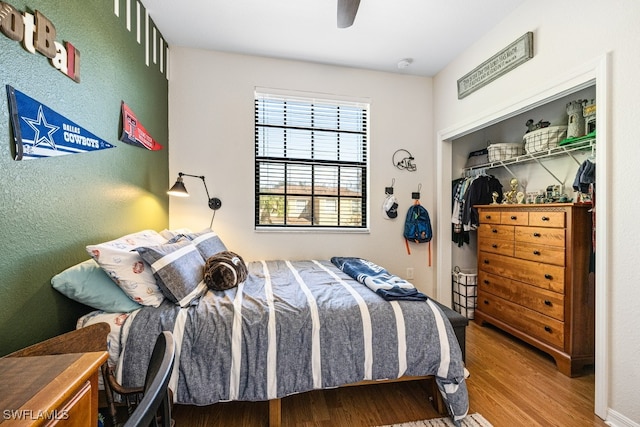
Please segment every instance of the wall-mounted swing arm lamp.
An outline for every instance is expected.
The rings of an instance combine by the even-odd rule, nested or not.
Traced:
[[[212,215],[210,227],[212,226],[212,223],[215,216],[215,211],[219,209],[222,203],[220,199],[216,197],[210,197],[204,176],[192,175],[179,172],[178,177],[175,183],[166,193],[172,196],[183,197],[189,197],[189,195],[184,184],[183,180],[183,176],[193,177],[201,179],[205,188],[206,193],[208,201],[208,205],[210,209],[214,210],[213,217]]]
[[[189,195],[184,184],[183,180],[183,176],[193,177],[201,179],[204,185],[206,193],[208,200],[208,205],[210,209],[215,210],[219,209],[221,206],[221,200],[218,198],[212,198],[210,197],[204,176],[200,176],[187,174],[179,172],[178,177],[175,183],[167,193],[172,196],[183,197],[189,197]]]

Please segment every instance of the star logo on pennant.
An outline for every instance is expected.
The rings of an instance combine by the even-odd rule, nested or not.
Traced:
[[[53,135],[59,128],[59,126],[52,125],[47,122],[42,109],[42,105],[40,105],[38,111],[37,119],[34,119],[23,117],[22,118],[35,132],[33,143],[33,148],[43,142],[49,144],[55,151],[57,148],[53,140]]]

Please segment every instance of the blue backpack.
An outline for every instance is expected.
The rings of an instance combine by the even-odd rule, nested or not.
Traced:
[[[427,210],[417,202],[408,209],[405,221],[404,233],[405,243],[408,255],[411,255],[409,242],[422,243],[428,243],[428,265],[431,266],[431,245],[430,243],[433,236],[429,215]]]
[[[404,232],[404,236],[407,241],[418,243],[425,243],[430,242],[433,236],[430,219],[428,212],[423,206],[418,203],[416,203],[408,209],[405,221]]]

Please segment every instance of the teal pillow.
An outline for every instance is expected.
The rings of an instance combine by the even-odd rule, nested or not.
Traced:
[[[93,308],[107,312],[130,312],[143,306],[130,299],[124,291],[115,284],[93,259],[90,259],[73,266],[54,276],[51,280],[52,287],[69,298]]]

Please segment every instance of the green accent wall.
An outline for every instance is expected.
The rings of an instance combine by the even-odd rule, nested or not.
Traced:
[[[143,229],[163,230],[168,224],[168,85],[162,37],[158,30],[154,39],[153,22],[149,26],[149,66],[145,60],[145,18],[141,18],[142,40],[137,42],[137,2],[133,1],[129,32],[127,25],[126,0],[121,0],[118,15],[114,11],[114,0],[27,0],[5,1],[21,12],[42,13],[55,25],[57,42],[69,41],[81,54],[80,83],[75,82],[53,67],[45,56],[28,52],[22,45],[0,33],[0,250],[0,356],[28,345],[73,329],[79,316],[92,310],[61,295],[50,286],[51,277],[64,269],[89,258],[85,245],[105,241]],[[9,85],[44,104],[116,147],[105,150],[33,160],[15,161],[5,85]],[[165,148],[158,151],[151,151],[120,142],[121,100],[128,104],[151,136]],[[156,62],[152,42],[156,39]]]

